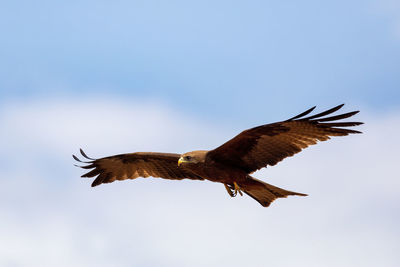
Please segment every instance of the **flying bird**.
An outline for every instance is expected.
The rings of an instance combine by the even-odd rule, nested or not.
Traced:
[[[89,158],[81,148],[81,155],[89,161],[83,161],[74,155],[72,157],[78,162],[88,164],[80,167],[89,171],[81,177],[94,178],[92,187],[105,183],[109,183],[119,180],[134,179],[140,177],[156,177],[175,180],[187,179],[198,180],[207,180],[224,184],[226,190],[230,196],[234,197],[238,194],[243,195],[243,192],[259,202],[262,206],[267,207],[277,198],[285,198],[290,195],[307,196],[304,194],[290,191],[274,186],[252,177],[252,173],[262,168],[275,165],[283,159],[294,155],[303,149],[320,141],[326,141],[332,136],[344,136],[361,132],[346,127],[361,125],[361,122],[346,122],[340,121],[354,115],[360,111],[355,111],[337,115],[331,115],[345,105],[343,104],[323,112],[307,117],[316,107],[313,107],[302,113],[287,120],[255,127],[244,131],[220,146],[212,150],[201,150],[193,151],[182,154],[147,152],[141,152],[122,154],[97,159]]]

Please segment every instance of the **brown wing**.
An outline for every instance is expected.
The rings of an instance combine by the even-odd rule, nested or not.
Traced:
[[[285,158],[294,155],[310,145],[315,144],[319,141],[324,141],[330,139],[330,136],[343,136],[354,133],[361,133],[357,131],[340,127],[356,126],[362,124],[361,122],[338,122],[338,121],[352,116],[360,111],[356,111],[329,117],[323,117],[340,109],[343,104],[326,111],[309,117],[304,117],[314,110],[314,107],[286,121],[268,124],[249,129],[244,131],[232,139],[207,154],[208,159],[240,168],[250,173],[269,165],[273,166]]]
[[[196,175],[185,169],[177,166],[181,154],[145,152],[140,152],[127,154],[123,154],[97,159],[90,158],[80,149],[81,155],[90,160],[85,162],[73,155],[74,159],[82,163],[86,163],[89,165],[83,166],[77,166],[86,169],[91,169],[89,172],[81,176],[91,178],[96,177],[92,184],[93,187],[103,183],[110,183],[116,180],[134,179],[140,177],[158,177],[167,179],[180,180],[185,178],[199,180],[204,180],[201,177]]]

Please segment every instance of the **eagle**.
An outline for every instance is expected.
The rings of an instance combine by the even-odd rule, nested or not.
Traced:
[[[337,115],[331,114],[342,108],[343,104],[320,113],[306,117],[315,109],[315,106],[287,120],[259,126],[243,131],[228,141],[213,150],[197,150],[182,154],[149,152],[140,152],[115,155],[97,159],[89,158],[81,148],[80,153],[86,160],[82,160],[73,154],[75,160],[86,165],[78,166],[89,171],[80,177],[95,178],[90,186],[94,187],[104,183],[109,183],[119,180],[134,179],[140,177],[156,177],[174,180],[190,179],[195,180],[206,180],[224,184],[226,190],[231,197],[246,194],[260,203],[264,207],[268,207],[276,198],[285,198],[292,195],[299,196],[308,196],[304,194],[286,190],[266,183],[251,176],[253,172],[268,166],[274,166],[285,158],[292,156],[303,149],[320,141],[325,141],[334,136],[343,136],[361,133],[360,131],[346,128],[363,124],[362,122],[349,122],[341,120],[351,117],[360,111],[355,111]]]

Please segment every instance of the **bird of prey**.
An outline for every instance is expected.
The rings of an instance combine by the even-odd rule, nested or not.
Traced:
[[[275,165],[283,159],[294,155],[303,149],[320,141],[326,141],[332,136],[344,136],[361,132],[346,127],[356,126],[362,124],[361,122],[344,122],[340,120],[353,116],[360,111],[355,111],[337,115],[331,115],[345,105],[343,104],[320,113],[305,117],[316,108],[311,108],[304,112],[287,120],[260,126],[245,130],[230,140],[215,149],[207,151],[199,150],[182,154],[147,152],[141,152],[122,154],[96,159],[89,158],[80,148],[81,155],[89,161],[83,161],[74,155],[74,159],[87,165],[77,167],[91,170],[81,177],[94,178],[92,187],[105,183],[109,183],[119,180],[134,179],[140,177],[156,177],[175,180],[187,179],[200,180],[206,180],[222,183],[230,196],[234,197],[238,194],[243,195],[243,192],[259,202],[262,206],[267,207],[277,198],[284,198],[290,195],[307,196],[305,194],[289,191],[269,184],[252,177],[252,173],[262,168]]]

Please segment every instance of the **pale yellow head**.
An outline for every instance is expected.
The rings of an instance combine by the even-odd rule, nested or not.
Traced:
[[[200,151],[193,151],[182,154],[178,161],[178,166],[180,166],[182,164],[194,164],[202,162],[204,162],[205,156],[208,151],[198,150]]]

